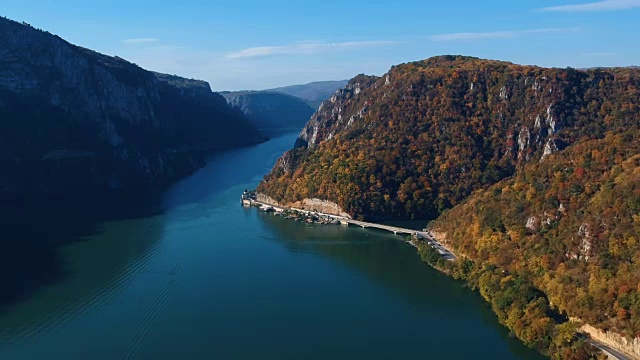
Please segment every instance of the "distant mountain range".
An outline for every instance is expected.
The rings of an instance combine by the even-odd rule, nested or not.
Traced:
[[[348,81],[327,81],[315,82],[303,85],[296,85],[261,91],[251,91],[221,92],[230,105],[239,109],[250,119],[257,128],[269,135],[293,130],[298,131],[303,127],[321,103],[342,87],[346,86]]]
[[[0,163],[3,175],[0,179],[0,196],[20,196],[57,193],[70,193],[163,186],[191,173],[204,165],[206,152],[230,147],[257,143],[265,139],[241,112],[229,106],[223,97],[211,91],[207,82],[150,72],[121,58],[108,56],[71,44],[57,36],[5,18],[0,18]]]
[[[239,92],[225,92],[221,93],[227,100],[230,105],[239,109],[245,114],[259,130],[268,135],[273,135],[287,131],[299,131],[306,123],[315,111],[307,102],[302,99],[282,93],[263,91],[243,91]]]
[[[265,91],[271,92],[277,92],[286,94],[300,98],[305,100],[312,108],[317,109],[320,104],[338,90],[345,87],[349,80],[340,80],[338,81],[322,81],[307,83],[309,84],[287,86],[266,90]]]

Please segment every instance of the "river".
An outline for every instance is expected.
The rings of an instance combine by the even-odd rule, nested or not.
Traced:
[[[213,156],[206,167],[172,187],[160,198],[124,206],[87,203],[73,212],[55,209],[63,204],[49,204],[46,211],[5,209],[1,259],[0,359],[440,359],[542,359],[538,354],[511,338],[479,296],[456,281],[441,274],[422,263],[414,249],[392,234],[352,227],[307,225],[240,207],[239,198],[244,188],[254,188],[281,153],[292,146],[296,136],[290,133],[254,147],[233,150]],[[116,212],[101,210],[120,206]]]

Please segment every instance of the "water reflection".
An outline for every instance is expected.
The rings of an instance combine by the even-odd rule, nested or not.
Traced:
[[[81,311],[98,296],[113,295],[118,287],[125,286],[130,273],[141,269],[165,238],[166,228],[190,222],[222,204],[228,204],[231,198],[237,199],[239,191],[223,194],[239,182],[253,187],[263,174],[267,172],[280,154],[293,143],[296,134],[289,134],[262,145],[262,152],[250,147],[222,152],[211,157],[207,166],[192,176],[183,180],[164,193],[114,193],[106,195],[87,194],[75,197],[70,196],[26,201],[25,200],[0,202],[0,295],[0,344],[18,336],[19,331],[37,331],[34,326],[39,323],[53,323],[53,319],[70,311]]]
[[[438,329],[440,338],[449,331],[452,338],[458,337],[458,326],[465,328],[465,333],[486,333],[488,328],[503,340],[508,346],[512,354],[525,359],[545,359],[510,336],[508,330],[499,324],[489,305],[476,293],[459,282],[433,269],[421,262],[415,249],[404,242],[403,237],[372,229],[364,229],[353,227],[307,224],[260,212],[259,217],[276,236],[270,237],[291,251],[321,254],[349,267],[373,280],[401,297],[426,321],[425,326]],[[464,338],[465,346],[474,346],[483,347],[482,343],[491,339],[479,334],[477,338]],[[425,345],[430,342],[426,338]]]
[[[151,194],[113,194],[109,197],[73,198],[56,198],[0,204],[0,284],[0,314],[9,310],[16,302],[25,300],[42,288],[57,283],[64,283],[66,278],[87,269],[77,269],[66,261],[61,252],[65,245],[90,239],[101,231],[100,224],[106,221],[123,221],[148,217],[161,213],[159,197]],[[134,255],[140,253],[149,244],[135,243],[128,244],[136,250],[115,249],[108,253],[95,254],[96,258],[91,260],[111,267],[114,273]],[[151,223],[146,223],[144,231],[161,231]],[[113,255],[112,261],[107,261],[106,257]],[[96,286],[101,285],[96,280]]]

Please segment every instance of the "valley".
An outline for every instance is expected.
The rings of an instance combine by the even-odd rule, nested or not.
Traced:
[[[544,6],[530,2],[437,3],[410,1],[400,4],[353,1],[319,6],[276,0],[270,2],[155,4],[130,2],[56,3],[34,0],[7,3],[0,20],[0,353],[2,359],[419,359],[549,359],[566,360],[640,359],[640,73],[638,52],[633,48],[640,2],[612,0]]]

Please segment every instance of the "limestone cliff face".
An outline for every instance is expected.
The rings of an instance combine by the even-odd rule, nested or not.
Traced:
[[[289,131],[293,129],[297,131],[305,125],[315,110],[302,99],[285,94],[266,91],[243,91],[241,92],[232,92],[222,93],[230,105],[239,109],[249,118],[256,127],[262,131],[269,133],[276,133],[284,131]]]
[[[204,153],[218,148],[254,143],[263,138],[241,113],[228,107],[221,96],[212,92],[206,82],[153,73],[117,57],[106,56],[71,44],[56,36],[10,20],[0,18],[0,162],[4,175],[0,179],[0,194],[69,192],[164,185],[194,171],[204,164]]]
[[[521,67],[515,71],[524,70],[522,74],[512,74],[506,63],[494,62],[504,66],[504,79],[491,78],[477,70],[477,74],[468,74],[461,82],[459,92],[450,104],[437,104],[437,106],[449,106],[453,114],[465,116],[474,115],[472,111],[461,112],[453,107],[464,98],[489,102],[495,115],[499,121],[497,125],[504,128],[504,152],[526,160],[541,150],[540,159],[559,150],[553,136],[563,125],[562,121],[566,111],[559,102],[563,102],[571,84],[548,78],[542,72],[542,68],[531,68]],[[451,79],[432,78],[422,75],[421,79],[414,78],[406,79],[407,65],[399,65],[381,77],[360,75],[350,80],[345,88],[339,90],[323,103],[300,134],[295,147],[313,148],[322,143],[351,128],[366,130],[383,125],[366,115],[373,109],[378,114],[382,103],[387,111],[391,106],[400,117],[407,116],[415,110],[411,104],[444,86]],[[441,67],[440,62],[456,61],[454,56],[428,59],[423,66],[433,69]],[[400,102],[404,103],[404,108],[395,108]]]
[[[374,76],[359,75],[349,81],[345,88],[337,90],[330,98],[322,102],[317,111],[303,129],[296,142],[295,147],[313,147],[325,140],[329,140],[333,138],[337,132],[343,131],[352,125],[356,119],[361,119],[365,114],[370,103],[363,97],[359,97],[363,90],[373,86],[379,78]]]

